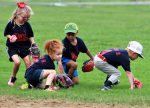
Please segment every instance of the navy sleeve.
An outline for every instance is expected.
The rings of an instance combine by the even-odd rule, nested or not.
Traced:
[[[124,70],[127,71],[131,71],[130,66],[130,61],[126,59],[127,60],[122,60],[122,63],[121,64]]]

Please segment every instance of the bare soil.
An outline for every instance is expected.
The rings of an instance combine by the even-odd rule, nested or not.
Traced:
[[[88,103],[80,103],[68,102],[61,100],[28,100],[15,97],[11,96],[12,97],[6,96],[0,96],[0,108],[148,108],[148,106],[130,106],[126,105],[110,104],[104,104],[98,103],[100,104],[92,103],[94,104]]]

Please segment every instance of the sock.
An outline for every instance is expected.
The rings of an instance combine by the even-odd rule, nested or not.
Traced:
[[[104,81],[104,85],[108,80],[110,76],[109,74],[106,78],[105,83]]]
[[[111,87],[112,83],[111,81],[107,80],[104,85],[107,87],[109,87],[107,86]]]
[[[11,77],[11,82],[15,83],[14,82],[18,79],[15,77]]]

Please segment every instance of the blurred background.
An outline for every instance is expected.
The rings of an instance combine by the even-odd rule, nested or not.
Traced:
[[[9,2],[9,3],[13,2],[17,1],[15,2],[20,1],[33,2],[149,2],[150,0],[0,0],[0,3],[4,3]]]

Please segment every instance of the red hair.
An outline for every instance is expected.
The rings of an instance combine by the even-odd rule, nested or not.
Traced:
[[[45,43],[44,47],[44,51],[48,51],[46,52],[50,55],[54,55],[52,54],[57,50],[63,50],[64,47],[63,46],[62,42],[59,40],[56,39],[52,40],[47,40]]]

